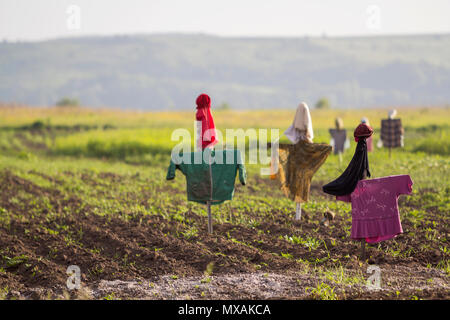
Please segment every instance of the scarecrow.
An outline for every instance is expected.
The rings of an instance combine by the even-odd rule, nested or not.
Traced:
[[[281,184],[281,188],[286,196],[296,202],[296,220],[301,220],[301,203],[308,201],[312,177],[325,161],[333,148],[327,144],[312,143],[314,138],[311,117],[307,103],[301,102],[298,107],[292,125],[283,134],[294,144],[279,144],[278,153],[271,161],[276,164],[272,167],[279,171],[272,175],[272,179],[278,179]]]
[[[389,149],[389,158],[391,155],[391,149],[394,148],[403,147],[403,140],[404,128],[403,130],[401,119],[394,119],[397,113],[395,109],[389,111],[388,115],[388,119],[381,120],[381,139],[378,144],[379,147],[384,147]]]
[[[339,162],[341,165],[342,161],[342,154],[349,146],[349,141],[347,138],[347,133],[343,125],[343,120],[339,117],[335,119],[335,128],[331,129],[329,129],[329,132],[332,138],[330,142],[330,144],[332,147],[335,155],[339,155]]]
[[[211,205],[217,205],[227,200],[232,200],[234,193],[235,182],[237,173],[239,174],[239,180],[243,186],[246,184],[246,170],[241,157],[240,151],[236,149],[226,150],[212,148],[218,143],[213,117],[210,110],[211,104],[211,100],[209,96],[205,94],[201,94],[196,100],[197,108],[196,118],[197,122],[197,152],[176,155],[172,154],[172,158],[167,173],[166,180],[171,180],[175,178],[175,173],[178,168],[186,177],[187,193],[188,201],[193,201],[207,205],[208,217],[208,232],[213,233],[211,209]]]
[[[413,183],[409,175],[399,175],[368,179],[371,175],[368,161],[366,140],[373,135],[373,130],[366,123],[362,123],[354,130],[354,136],[357,143],[354,156],[345,171],[335,180],[323,186],[323,192],[336,196],[337,200],[351,202],[352,206],[352,221],[351,238],[355,240],[361,241],[361,257],[365,260],[365,243],[377,243],[385,240],[392,239],[403,232],[400,220],[398,204],[398,196],[402,194],[411,194]]]

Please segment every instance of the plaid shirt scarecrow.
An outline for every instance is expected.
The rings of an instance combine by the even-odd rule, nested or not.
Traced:
[[[381,121],[381,138],[384,147],[389,148],[393,148],[402,147],[402,138],[404,131],[402,126],[401,119],[385,119]]]

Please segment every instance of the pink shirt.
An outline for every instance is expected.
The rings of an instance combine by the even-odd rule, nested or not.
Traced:
[[[411,194],[413,183],[409,175],[398,175],[372,179],[360,180],[352,194],[343,196],[337,196],[335,199],[352,203],[352,220],[351,239],[365,239],[369,243],[374,243],[393,238],[397,235],[403,232],[400,220],[398,205],[398,196],[401,194]]]

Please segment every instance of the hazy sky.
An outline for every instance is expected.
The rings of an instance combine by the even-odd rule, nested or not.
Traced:
[[[69,36],[172,32],[185,33],[203,33],[227,36],[317,36],[325,34],[329,36],[429,33],[450,33],[450,0],[314,0],[306,1],[294,0],[107,0],[0,0],[0,39],[17,40],[38,40]]]

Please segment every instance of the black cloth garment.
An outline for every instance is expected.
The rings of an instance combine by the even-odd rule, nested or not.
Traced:
[[[358,181],[370,176],[367,146],[366,142],[364,138],[359,138],[355,151],[354,155],[347,168],[338,178],[322,187],[323,191],[328,194],[339,196],[350,194],[353,192],[357,185]]]

